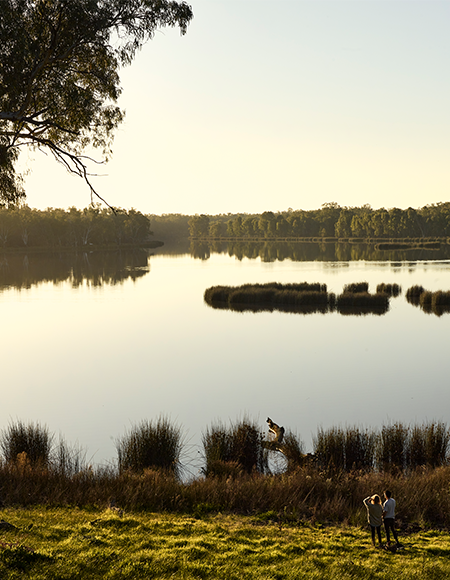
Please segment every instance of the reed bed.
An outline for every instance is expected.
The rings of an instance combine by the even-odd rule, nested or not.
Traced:
[[[119,471],[141,472],[145,469],[152,468],[163,469],[177,476],[181,473],[180,456],[183,445],[181,428],[172,424],[166,417],[161,417],[155,422],[143,421],[138,425],[132,427],[130,431],[116,441]]]
[[[396,297],[400,295],[401,293],[401,286],[395,283],[391,284],[382,283],[378,284],[376,289],[376,293],[384,293],[391,297]]]
[[[205,466],[203,471],[206,476],[235,476],[244,472],[249,474],[253,472],[263,473],[267,471],[267,454],[264,448],[264,437],[257,425],[248,419],[243,420],[226,426],[220,423],[208,427],[202,435],[202,442]]]
[[[438,316],[450,311],[450,291],[443,291],[441,290],[432,292],[425,289],[421,286],[417,285],[408,289],[406,296],[407,301],[411,304],[420,307],[425,313],[432,313]]]
[[[319,429],[317,435],[313,439],[314,456],[321,468],[331,471],[345,471],[350,472],[356,470],[388,472],[409,472],[419,467],[427,466],[432,468],[447,465],[450,440],[450,431],[446,424],[441,422],[432,422],[409,426],[398,422],[382,426],[381,430],[373,429],[362,429],[358,427],[333,427],[327,430]]]
[[[145,470],[140,474],[128,472],[118,473],[112,470],[89,470],[72,477],[65,477],[53,471],[29,465],[23,469],[16,465],[1,463],[0,468],[0,483],[2,506],[28,506],[33,505],[111,507],[119,512],[144,510],[154,512],[170,512],[200,514],[218,512],[246,514],[272,514],[280,521],[320,523],[332,523],[345,522],[359,525],[366,519],[362,499],[373,493],[382,494],[384,489],[390,489],[397,502],[397,523],[402,531],[425,526],[450,529],[450,467],[422,468],[407,473],[352,471],[331,472],[309,466],[278,476],[242,473],[237,477],[216,477],[198,478],[188,483],[182,483],[165,470]]]
[[[342,314],[367,313],[383,314],[387,312],[389,308],[389,299],[388,295],[383,293],[371,294],[367,292],[344,292],[344,293],[336,297],[336,310]]]
[[[181,481],[173,462],[148,468],[141,461],[138,465],[120,462],[118,467],[90,467],[78,458],[78,463],[68,462],[74,451],[64,447],[65,461],[31,461],[23,450],[15,457],[6,457],[2,446],[3,456],[0,460],[0,504],[4,506],[56,505],[117,507],[122,510],[142,510],[199,513],[221,511],[250,514],[272,511],[280,517],[296,521],[323,522],[358,522],[365,516],[361,498],[389,487],[398,502],[400,525],[450,526],[450,467],[448,463],[450,431],[445,423],[431,422],[420,425],[389,424],[376,431],[355,426],[319,429],[314,441],[315,460],[303,455],[303,446],[296,436],[287,431],[283,442],[287,468],[284,473],[273,476],[267,466],[267,448],[257,425],[247,418],[228,426],[218,425],[208,428],[203,435],[206,465],[204,473],[189,481]],[[175,434],[178,442],[182,445],[179,429],[173,427],[167,419],[159,419],[159,435]],[[139,438],[151,424],[154,431],[158,423],[142,423],[129,432]]]
[[[51,435],[47,427],[39,424],[28,423],[18,420],[9,424],[7,428],[0,433],[0,448],[6,461],[11,462],[16,461],[20,455],[33,465],[39,464],[45,466],[49,465],[53,444],[54,435]]]
[[[239,287],[221,286],[215,286],[207,289],[204,293],[204,299],[207,304],[215,308],[226,308],[238,311],[250,311],[254,312],[280,310],[290,312],[308,313],[319,312],[325,313],[336,310],[343,314],[365,314],[369,313],[382,314],[388,311],[389,305],[389,292],[378,293],[371,296],[368,292],[368,282],[347,284],[342,294],[337,297],[334,293],[328,293],[326,285],[317,283],[310,284],[306,283],[281,285],[276,283],[251,285],[247,284]],[[391,292],[395,292],[394,285],[390,285]]]
[[[406,294],[406,298],[408,302],[414,305],[418,305],[419,303],[421,294],[425,291],[424,287],[420,285],[414,285],[407,290]]]
[[[355,293],[359,294],[362,293],[368,293],[369,285],[367,282],[357,282],[359,283],[354,283],[346,284],[343,289],[343,293],[345,294],[350,293]]]

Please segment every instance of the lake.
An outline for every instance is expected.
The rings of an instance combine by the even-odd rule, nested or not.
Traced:
[[[17,419],[47,424],[50,431],[85,449],[88,462],[113,465],[116,460],[115,440],[140,421],[165,415],[183,428],[187,448],[182,461],[192,475],[201,467],[201,433],[215,422],[229,423],[247,417],[257,422],[265,433],[267,416],[298,434],[309,452],[318,427],[353,425],[379,427],[390,422],[419,423],[432,419],[450,422],[449,351],[450,314],[432,315],[406,302],[406,289],[419,284],[430,290],[450,290],[450,258],[448,251],[394,252],[384,254],[360,245],[341,250],[333,244],[238,245],[212,248],[203,246],[71,255],[4,255],[0,257],[1,361],[2,404],[0,410],[0,429]],[[346,283],[368,281],[370,293],[382,282],[402,285],[402,295],[391,299],[389,311],[383,315],[304,314],[280,312],[241,313],[207,307],[202,296],[208,286],[273,282],[318,282],[327,284],[328,290],[339,294]]]

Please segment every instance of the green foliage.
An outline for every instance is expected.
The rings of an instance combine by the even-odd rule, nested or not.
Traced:
[[[385,249],[394,248],[392,240],[396,242],[396,247],[408,250],[415,246],[431,250],[439,247],[439,243],[424,240],[424,238],[447,238],[450,234],[450,202],[427,205],[419,209],[382,208],[375,210],[368,204],[361,207],[341,207],[334,203],[325,204],[318,210],[292,210],[276,213],[268,211],[258,214],[232,214],[213,216],[193,216],[193,226],[195,220],[200,223],[200,217],[204,220],[206,227],[201,227],[201,233],[194,227],[190,234],[194,238],[200,237],[236,239],[240,240],[253,239],[263,240],[300,239],[322,239],[331,241],[346,240],[366,240],[371,239],[386,240]],[[401,239],[408,242],[400,245]],[[409,240],[414,240],[413,246]]]
[[[135,210],[113,210],[93,204],[81,210],[73,207],[66,210],[49,208],[44,211],[31,209],[27,206],[13,209],[0,209],[0,246],[5,249],[12,248],[63,248],[84,249],[98,246],[147,245],[151,234],[149,217]]]
[[[14,171],[18,148],[25,145],[47,150],[70,171],[82,177],[94,193],[89,176],[83,151],[88,147],[100,148],[106,159],[110,152],[114,131],[123,119],[123,112],[116,104],[121,92],[119,73],[120,68],[131,63],[140,47],[161,28],[178,26],[184,34],[192,17],[192,10],[185,2],[136,0],[38,0],[2,0],[0,15],[0,143],[0,199],[7,204],[17,203],[24,196],[20,180]]]
[[[130,431],[116,441],[118,456],[119,472],[128,470],[134,472],[141,472],[146,469],[162,469],[176,476],[180,476],[180,456],[183,445],[181,428],[172,424],[167,418],[161,417],[155,422],[142,421],[139,425],[132,427]]]

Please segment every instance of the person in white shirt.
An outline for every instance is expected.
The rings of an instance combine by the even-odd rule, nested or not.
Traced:
[[[391,496],[391,491],[387,490],[383,493],[386,501],[383,504],[383,512],[384,524],[386,535],[387,541],[387,545],[390,546],[390,533],[392,530],[392,533],[396,542],[397,546],[399,546],[398,536],[395,527],[395,514],[396,502]]]

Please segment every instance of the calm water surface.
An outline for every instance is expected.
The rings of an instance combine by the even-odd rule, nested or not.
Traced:
[[[37,256],[4,258],[0,264],[1,358],[1,386],[0,429],[15,419],[44,423],[57,435],[61,433],[69,443],[82,445],[93,463],[115,463],[115,440],[140,421],[166,415],[183,428],[188,446],[184,460],[194,474],[199,464],[201,432],[215,421],[228,422],[250,416],[265,432],[267,415],[297,433],[310,451],[317,428],[341,425],[380,426],[391,421],[418,422],[435,419],[450,423],[449,348],[450,315],[427,314],[406,302],[404,295],[409,287],[418,283],[430,290],[450,290],[450,261],[446,259],[421,261],[311,261],[239,259],[227,254],[210,253],[207,260],[194,259],[190,254],[165,254],[164,247],[155,255],[136,253],[107,256],[80,256],[73,263],[69,257],[48,260]],[[340,293],[345,283],[367,281],[373,293],[380,282],[401,284],[404,294],[392,300],[387,315],[345,316],[338,314],[239,313],[209,308],[203,301],[203,290],[212,285],[273,282],[326,282],[329,291]]]

